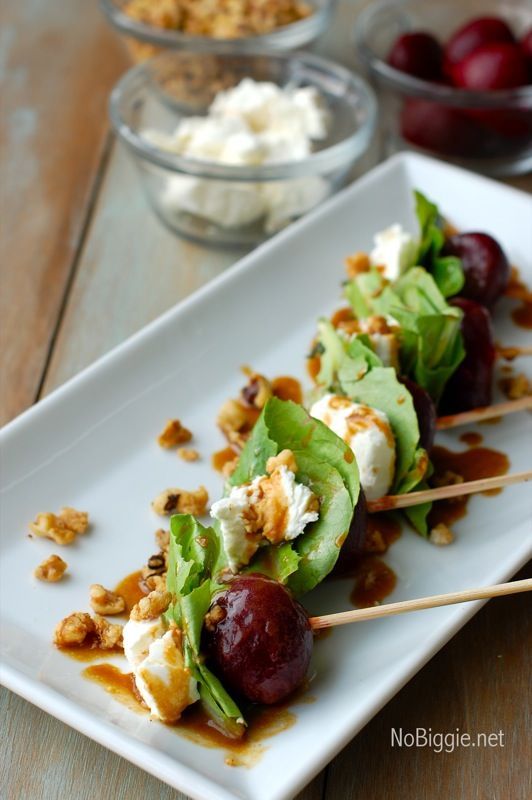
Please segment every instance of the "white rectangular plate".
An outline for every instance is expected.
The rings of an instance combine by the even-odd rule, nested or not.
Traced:
[[[97,581],[109,586],[141,565],[153,550],[153,532],[161,523],[150,510],[150,500],[165,486],[194,487],[204,482],[213,498],[220,496],[222,482],[209,465],[209,454],[223,445],[215,426],[216,411],[243,383],[238,368],[245,363],[268,375],[291,374],[304,378],[304,359],[318,317],[338,306],[345,255],[370,248],[373,234],[396,220],[415,231],[411,192],[415,186],[430,196],[458,228],[488,231],[497,237],[529,282],[532,277],[532,199],[520,192],[425,158],[402,154],[383,164],[315,212],[245,258],[237,266],[168,313],[6,427],[1,435],[5,464],[2,504],[1,564],[2,682],[22,696],[177,788],[201,800],[277,800],[290,797],[306,784],[475,612],[480,604],[450,607],[339,629],[315,646],[313,693],[317,701],[296,707],[297,724],[269,741],[263,757],[252,769],[227,767],[222,751],[203,748],[125,708],[79,674],[84,666],[56,652],[50,643],[55,623],[69,612],[88,608],[88,584]],[[451,547],[437,549],[407,530],[386,556],[399,577],[392,599],[397,600],[501,581],[515,572],[531,553],[530,494],[519,485],[494,498],[472,498],[468,516],[456,526],[457,540]],[[28,521],[40,510],[55,510],[65,504],[90,511],[93,529],[65,552],[70,567],[68,580],[52,586],[31,578],[32,568],[57,547],[46,541],[26,538]],[[488,444],[509,453],[512,471],[530,468],[531,419],[522,413],[481,429]],[[163,452],[154,441],[165,419],[178,415],[195,434],[203,460],[194,464],[182,463],[173,452]],[[348,609],[349,582],[336,582],[319,588],[307,602],[314,614]],[[497,338],[507,344],[524,342],[524,333],[509,322],[507,301],[496,311]],[[458,443],[449,433],[442,441]]]

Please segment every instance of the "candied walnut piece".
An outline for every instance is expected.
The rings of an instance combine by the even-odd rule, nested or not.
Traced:
[[[54,643],[60,647],[66,647],[72,645],[80,645],[84,643],[86,639],[94,634],[96,630],[95,623],[89,614],[84,612],[74,612],[62,620],[56,627],[54,633]]]
[[[82,512],[70,507],[63,507],[59,513],[59,517],[66,526],[68,528],[78,534],[83,534],[87,531],[89,524],[89,516],[87,512]]]
[[[52,554],[39,565],[34,571],[34,576],[38,579],[47,582],[57,582],[61,580],[68,566],[66,562],[59,556],[55,554]]]
[[[248,425],[248,416],[245,407],[235,399],[228,399],[222,406],[219,411],[217,419],[217,424],[230,441],[235,434],[239,434],[245,430]]]
[[[153,510],[160,515],[170,515],[176,513],[191,514],[195,516],[201,516],[205,514],[208,501],[208,492],[204,486],[200,486],[197,490],[193,491],[184,490],[179,488],[173,488],[167,489],[159,494],[152,503]]]
[[[85,533],[88,527],[89,521],[88,513],[79,511],[70,507],[63,507],[58,515],[48,512],[43,512],[39,513],[34,521],[29,525],[31,532],[37,536],[47,538],[52,540],[59,545],[67,545],[73,542],[77,534],[81,534]]]
[[[90,604],[92,609],[99,614],[112,615],[123,613],[126,607],[125,601],[123,597],[107,589],[100,584],[92,584],[89,589]]]
[[[137,621],[148,620],[157,618],[167,610],[170,604],[172,597],[171,593],[167,591],[152,591],[150,594],[140,600],[133,608],[130,615],[130,619]]]
[[[96,642],[99,647],[104,650],[109,650],[123,647],[123,629],[121,625],[109,622],[103,617],[96,613],[94,617],[94,622],[96,638]]]
[[[168,551],[170,542],[170,531],[162,529],[158,529],[155,533],[155,540],[160,550],[166,553]]]
[[[356,252],[345,259],[346,270],[348,278],[355,278],[358,274],[370,271],[370,260],[368,254],[363,252]]]
[[[264,376],[251,370],[249,367],[244,367],[242,371],[248,378],[248,384],[242,389],[241,394],[243,401],[248,405],[257,409],[261,410],[269,399],[273,394],[272,386],[269,380]]]
[[[196,449],[190,448],[181,447],[177,449],[177,455],[183,460],[189,462],[193,462],[197,461],[200,457],[199,453]]]
[[[162,592],[166,591],[166,574],[149,574],[144,580],[144,584],[151,593],[153,591]]]
[[[178,419],[174,419],[168,421],[164,429],[158,438],[158,444],[163,448],[167,449],[188,442],[192,439],[192,434]]]
[[[269,458],[266,465],[266,470],[268,474],[270,474],[282,466],[284,466],[293,473],[297,473],[297,463],[293,452],[289,449],[284,449],[278,454]]]
[[[433,544],[439,546],[446,546],[450,544],[454,541],[454,535],[447,525],[440,523],[430,530],[429,541]]]
[[[229,461],[226,462],[222,468],[221,472],[224,477],[230,477],[234,472],[238,464],[239,456],[235,454],[235,457]]]
[[[217,624],[225,618],[226,614],[225,610],[218,604],[214,604],[205,616],[204,621],[205,626],[208,631],[213,632],[215,631]]]

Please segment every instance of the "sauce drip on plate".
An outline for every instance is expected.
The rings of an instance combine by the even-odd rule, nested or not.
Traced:
[[[512,319],[517,326],[527,329],[532,329],[532,292],[521,279],[518,269],[513,266],[509,283],[505,293],[507,297],[518,300],[521,304],[511,312]]]
[[[444,476],[447,472],[462,477],[464,481],[469,481],[506,474],[510,465],[508,457],[503,452],[484,447],[476,447],[460,452],[452,451],[440,446],[435,446],[431,453],[431,459],[435,468],[435,476]],[[429,529],[440,523],[448,525],[465,516],[470,496],[463,496],[447,500],[441,500],[435,503],[429,515]],[[487,495],[499,494],[502,489],[496,489],[481,493]]]

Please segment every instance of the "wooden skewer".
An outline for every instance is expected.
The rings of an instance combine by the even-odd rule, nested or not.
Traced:
[[[496,349],[498,357],[512,362],[515,358],[523,356],[532,356],[532,346],[506,346],[498,345]]]
[[[532,469],[528,471],[492,477],[420,491],[399,495],[387,495],[377,500],[368,502],[367,506],[370,513],[385,511],[413,506],[424,503],[466,495],[479,492],[483,492],[532,480]]]
[[[444,430],[464,425],[507,415],[525,410],[532,409],[532,396],[527,396],[516,400],[506,401],[501,403],[479,408],[453,415],[439,417],[436,423],[437,430]]]
[[[309,621],[313,630],[317,630],[350,623],[386,617],[412,611],[422,610],[471,601],[486,599],[514,594],[522,592],[532,591],[532,579],[522,580],[473,589],[436,595],[422,598],[336,613],[329,615],[310,617]]]

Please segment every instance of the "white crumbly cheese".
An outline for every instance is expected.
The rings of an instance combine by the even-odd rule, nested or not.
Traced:
[[[399,366],[399,344],[396,336],[393,330],[398,328],[397,322],[389,316],[386,320],[389,330],[387,333],[376,332],[371,329],[373,327],[364,319],[359,320],[361,332],[368,334],[373,350],[380,359],[385,367],[393,367],[397,369]]]
[[[394,437],[387,416],[382,412],[359,403],[355,403],[344,397],[327,394],[313,405],[310,411],[311,416],[323,422],[350,446],[355,456],[359,471],[361,484],[367,500],[374,501],[387,494],[393,482],[396,456]]]
[[[259,484],[269,476],[257,476],[249,485],[233,487],[229,495],[213,504],[210,512],[212,517],[219,521],[225,550],[231,571],[237,572],[240,567],[248,564],[260,546],[270,542],[256,534],[249,535],[246,531],[245,514],[257,503],[260,491]],[[297,538],[308,524],[317,520],[319,515],[317,511],[309,510],[309,504],[314,494],[304,485],[296,482],[294,473],[283,465],[278,468],[285,503],[287,508],[285,531],[279,532],[279,539],[289,541]]]
[[[374,238],[374,248],[370,254],[371,265],[384,267],[384,274],[387,279],[393,281],[414,264],[417,252],[417,241],[397,223],[376,234]]]
[[[328,114],[316,89],[309,87],[300,88],[288,86],[283,88],[268,82],[258,82],[247,78],[235,87],[217,95],[206,116],[184,118],[172,134],[147,129],[142,135],[158,147],[169,152],[201,160],[230,165],[255,166],[302,160],[312,152],[312,142],[327,136]],[[190,212],[225,228],[243,227],[263,219],[265,228],[269,233],[277,230],[321,201],[329,193],[328,183],[318,176],[261,183],[238,183],[234,181],[217,181],[189,176],[169,176],[160,200],[168,213]]]
[[[124,652],[135,678],[135,682],[140,695],[149,708],[152,715],[166,722],[175,722],[186,706],[196,702],[199,698],[196,681],[184,667],[182,652],[176,643],[171,631],[166,630],[166,625],[161,617],[154,620],[142,621],[129,620],[123,629]]]

